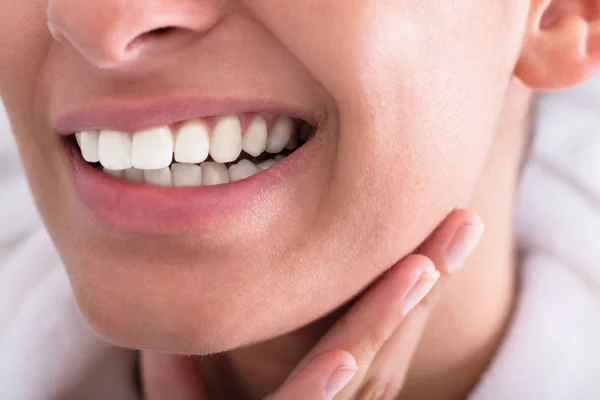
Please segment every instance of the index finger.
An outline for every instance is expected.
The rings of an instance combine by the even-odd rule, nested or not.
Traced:
[[[345,350],[354,356],[360,368],[353,381],[361,380],[378,352],[402,322],[406,313],[406,296],[424,274],[435,272],[435,266],[429,258],[423,255],[409,255],[395,265],[365,293],[305,357],[289,378],[292,379],[304,366],[318,355],[337,349]],[[442,264],[443,273],[447,271],[444,253],[451,244],[456,234],[464,224],[482,223],[480,219],[474,214],[464,211],[458,211],[450,214],[428,239],[423,248]]]

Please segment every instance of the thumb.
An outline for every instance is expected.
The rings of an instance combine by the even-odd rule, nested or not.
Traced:
[[[351,380],[358,369],[355,358],[348,352],[341,350],[332,350],[318,356],[308,363],[288,381],[274,394],[267,399],[271,400],[332,400]]]

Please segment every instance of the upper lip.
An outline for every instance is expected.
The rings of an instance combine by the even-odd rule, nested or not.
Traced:
[[[69,135],[87,129],[107,129],[125,132],[134,132],[152,127],[170,125],[190,119],[253,112],[287,116],[300,119],[314,126],[318,125],[323,118],[316,110],[311,110],[287,104],[276,103],[257,99],[211,98],[186,95],[180,96],[162,97],[154,100],[150,99],[145,99],[137,101],[122,100],[111,98],[100,99],[85,105],[80,105],[59,114],[53,123],[54,130],[61,135]]]

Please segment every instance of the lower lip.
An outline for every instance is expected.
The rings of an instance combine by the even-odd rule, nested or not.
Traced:
[[[68,146],[72,166],[75,187],[84,205],[103,222],[116,229],[144,233],[174,233],[206,227],[223,221],[249,209],[258,202],[265,191],[281,191],[304,158],[314,141],[310,140],[276,165],[247,179],[225,185],[181,188],[169,188],[129,182],[112,176],[96,169],[83,160],[75,146]]]

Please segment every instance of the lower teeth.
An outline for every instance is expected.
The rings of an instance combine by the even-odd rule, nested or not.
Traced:
[[[235,182],[248,178],[273,166],[287,157],[283,155],[279,155],[274,157],[255,163],[247,159],[243,159],[236,163],[229,165],[213,162],[204,162],[199,165],[182,163],[173,163],[170,167],[157,170],[144,170],[133,168],[126,170],[121,170],[117,171],[104,168],[98,165],[98,168],[114,177],[132,182],[147,184],[166,187],[181,187],[210,186]]]

